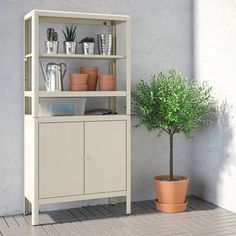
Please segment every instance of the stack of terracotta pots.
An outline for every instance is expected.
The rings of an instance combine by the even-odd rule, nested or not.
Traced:
[[[85,74],[89,75],[88,76],[88,91],[96,91],[98,76],[98,67],[94,67],[82,66],[84,67],[80,67],[80,73]]]
[[[71,91],[87,91],[88,89],[88,74],[84,73],[86,74],[70,74],[70,84],[69,86]]]
[[[115,91],[116,89],[116,77],[113,75],[100,75],[99,78],[99,90],[102,91]]]

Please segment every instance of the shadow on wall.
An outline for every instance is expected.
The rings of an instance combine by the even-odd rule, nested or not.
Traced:
[[[204,127],[195,134],[194,140],[192,148],[192,155],[193,159],[192,166],[192,193],[198,196],[216,204],[219,202],[222,194],[219,187],[223,184],[224,180],[222,173],[225,172],[225,168],[231,161],[230,157],[229,148],[232,144],[232,128],[230,124],[231,117],[232,105],[229,105],[225,99],[217,108],[217,119],[212,125],[208,127]],[[228,173],[230,178],[230,171],[229,173]]]

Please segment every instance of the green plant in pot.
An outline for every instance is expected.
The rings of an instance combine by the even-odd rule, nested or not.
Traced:
[[[160,73],[153,76],[149,82],[142,81],[138,84],[134,93],[134,114],[139,120],[140,124],[144,125],[150,131],[158,130],[158,138],[162,133],[166,133],[169,137],[170,152],[169,153],[169,174],[161,176],[154,176],[154,184],[157,192],[156,207],[159,210],[165,212],[178,212],[185,211],[187,206],[186,196],[189,180],[189,178],[184,176],[174,175],[174,152],[174,138],[176,134],[182,133],[188,138],[192,138],[191,134],[201,126],[212,122],[215,116],[214,107],[214,100],[211,94],[211,87],[208,86],[206,82],[199,84],[196,81],[187,79],[181,74],[172,69],[168,74]]]
[[[76,30],[77,26],[75,25],[71,25],[69,26],[65,26],[65,32],[63,29],[62,31],[65,38],[64,45],[65,53],[68,54],[75,54],[76,52],[77,42],[75,42],[76,34]]]
[[[54,54],[58,53],[59,44],[58,39],[58,33],[53,29],[55,28],[48,28],[47,31],[47,41],[45,41],[45,49],[47,54]]]
[[[90,55],[94,54],[94,46],[95,42],[94,38],[84,37],[86,38],[84,38],[78,43],[82,44],[83,49],[83,53],[86,55]]]

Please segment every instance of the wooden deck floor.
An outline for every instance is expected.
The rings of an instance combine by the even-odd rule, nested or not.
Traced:
[[[101,236],[114,235],[135,235],[154,235],[158,236],[169,235],[175,235],[182,236],[195,235],[199,236],[204,235],[208,236],[229,235],[236,235],[236,215],[228,211],[206,202],[194,197],[190,197],[188,210],[187,212],[174,214],[156,212],[154,205],[154,201],[148,201],[134,202],[132,205],[132,215],[124,216],[125,208],[125,203],[117,204],[116,206],[104,205],[91,206],[73,209],[49,212],[40,214],[40,221],[41,225],[34,227],[30,226],[30,215],[26,216],[21,215],[0,217],[0,231],[2,236],[53,236],[66,235],[90,236],[97,235]]]

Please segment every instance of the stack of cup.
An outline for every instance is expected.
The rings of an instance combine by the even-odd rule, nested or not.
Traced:
[[[86,74],[70,74],[70,84],[69,86],[71,91],[87,91],[88,89],[88,74],[84,73]]]
[[[84,66],[82,67],[80,67],[80,73],[85,74],[89,75],[88,76],[88,91],[96,91],[98,75],[98,67],[94,67]]]
[[[113,75],[100,75],[99,78],[99,90],[102,91],[115,91],[116,89],[116,77]]]
[[[98,51],[100,55],[111,55],[112,43],[112,35],[110,34],[99,34],[97,35]]]

